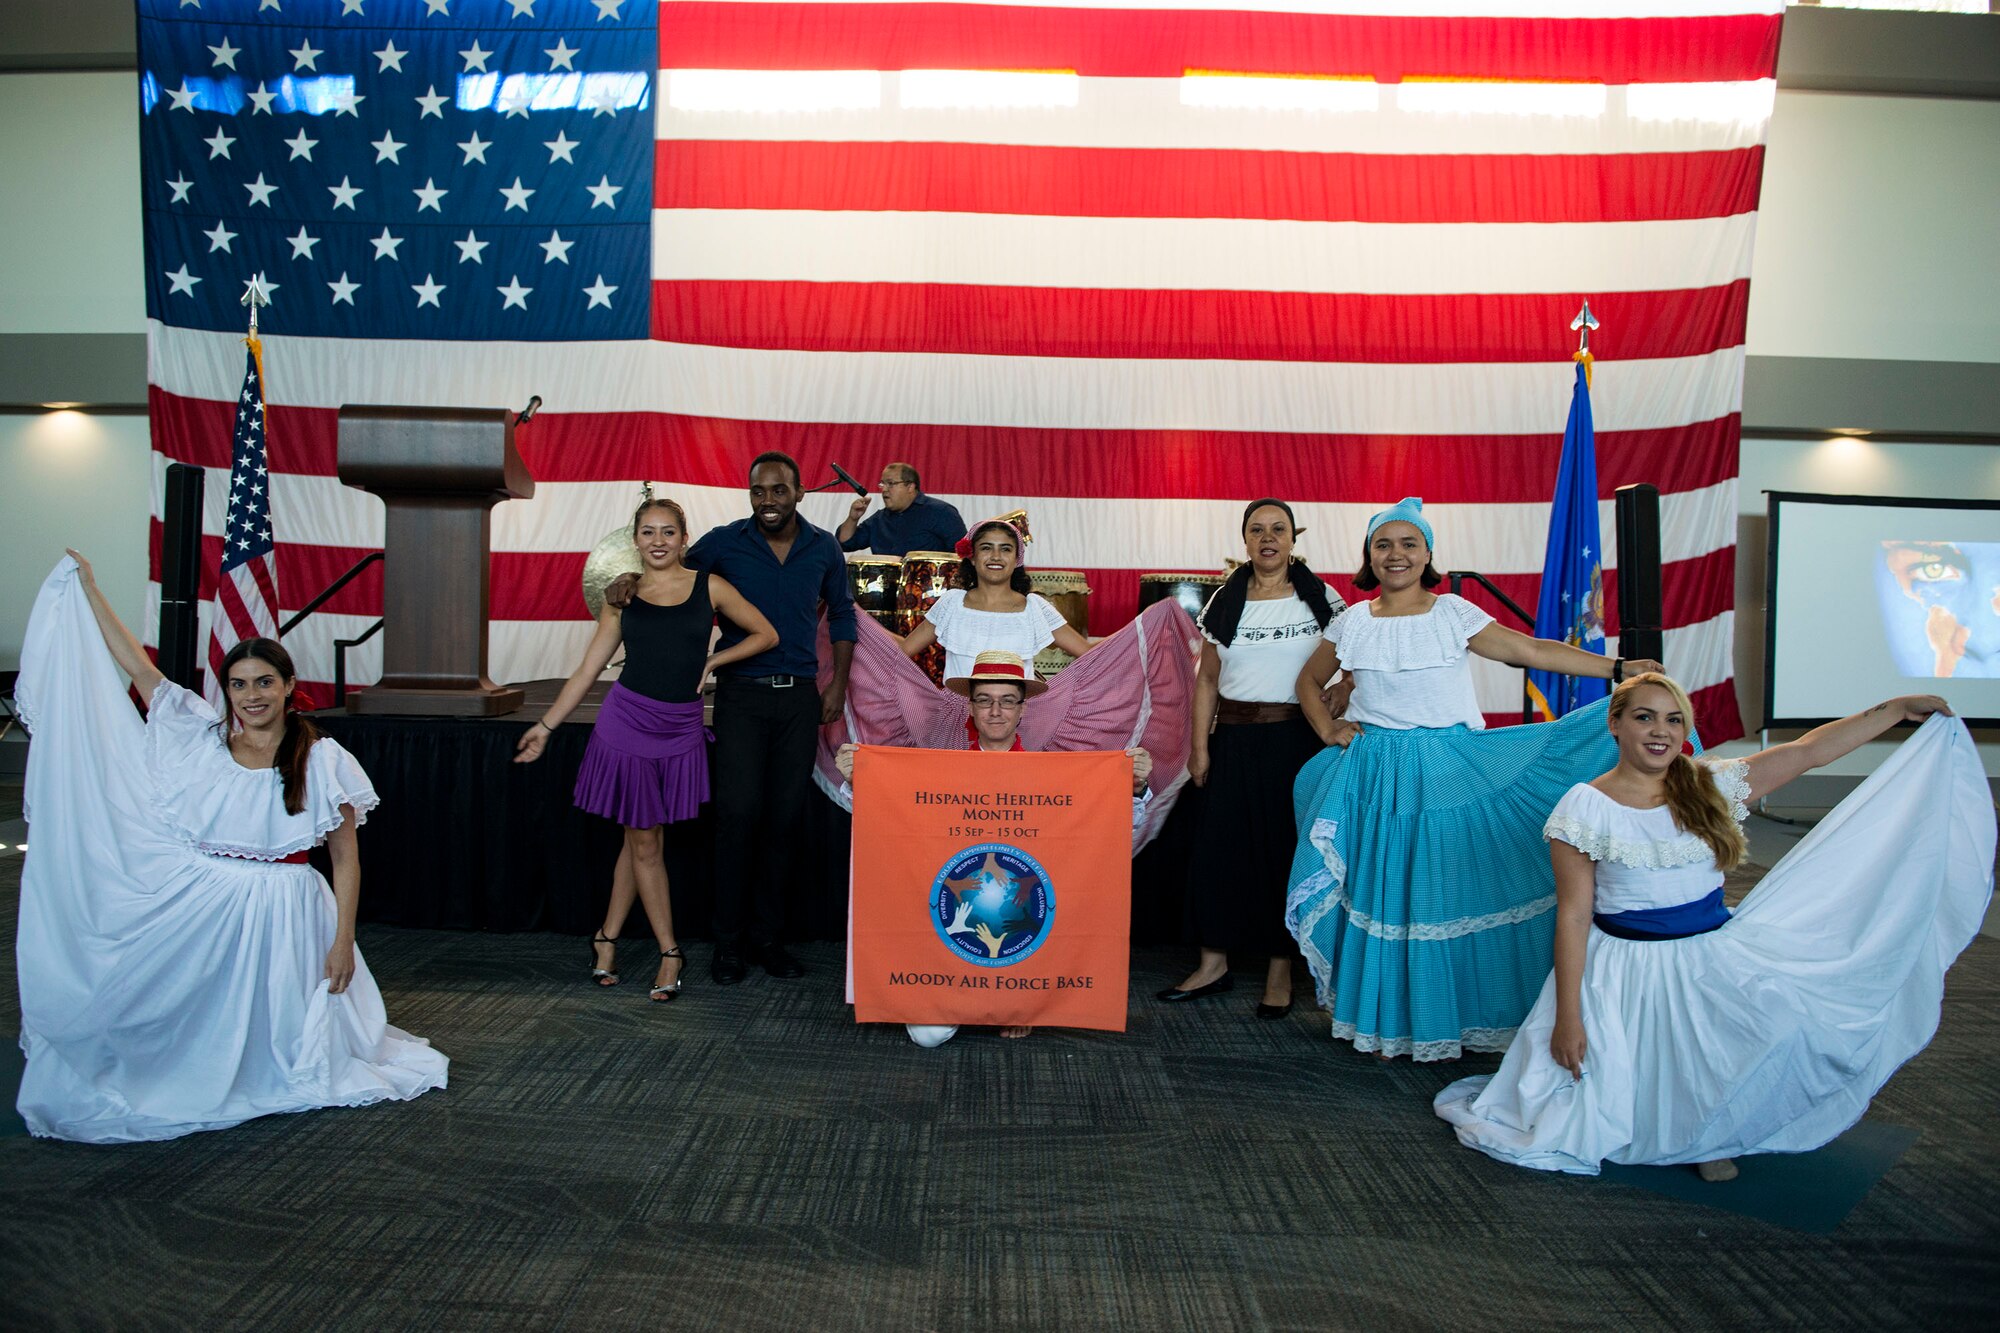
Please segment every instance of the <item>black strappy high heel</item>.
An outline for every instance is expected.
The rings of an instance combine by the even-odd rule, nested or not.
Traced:
[[[661,959],[672,958],[683,960],[683,967],[670,985],[652,987],[649,991],[648,997],[650,1001],[661,1003],[669,1002],[676,998],[680,991],[685,968],[685,957],[680,947],[677,945],[672,948],[661,952]]]
[[[591,941],[591,983],[601,988],[618,985],[620,979],[615,967],[616,961],[616,937],[605,937],[600,930]],[[613,968],[607,969],[597,966],[596,947],[600,944],[609,944],[613,946]]]

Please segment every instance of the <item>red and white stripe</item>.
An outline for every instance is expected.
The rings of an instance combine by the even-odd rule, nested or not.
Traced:
[[[707,0],[661,5],[652,340],[633,343],[460,345],[266,338],[273,502],[282,586],[301,602],[381,541],[380,504],[334,480],[336,409],[346,401],[502,406],[542,393],[543,410],[517,437],[539,489],[494,513],[492,669],[497,679],[566,675],[589,632],[579,586],[584,556],[627,518],[641,477],[683,502],[696,529],[744,515],[743,470],[765,448],[792,452],[811,480],[906,459],[970,518],[1026,507],[1033,564],[1085,572],[1097,633],[1133,615],[1141,573],[1214,570],[1234,554],[1242,502],[1275,493],[1298,506],[1307,556],[1347,594],[1366,515],[1406,494],[1425,495],[1444,567],[1478,570],[1532,608],[1570,388],[1571,317],[1586,296],[1599,317],[1594,395],[1606,543],[1614,488],[1643,480],[1662,489],[1668,667],[1695,691],[1708,736],[1738,734],[1731,684],[1736,477],[1745,308],[1779,18],[1778,1],[1264,0],[1248,11],[1173,0],[986,5]],[[156,325],[151,330],[152,419],[160,455],[223,470],[240,340]],[[1072,70],[1073,105],[941,109],[906,94],[904,70]],[[1188,70],[1307,76],[1371,87],[1366,113],[1204,105],[1183,88]],[[380,577],[371,571],[288,638],[309,677],[327,679],[333,638],[354,636],[380,613]],[[1520,673],[1481,665],[1479,695],[1495,722],[1519,713]],[[812,109],[822,73],[841,71],[847,104]],[[1580,84],[1600,103],[1583,115],[1544,94]],[[848,501],[810,496],[802,512],[830,528]],[[379,639],[351,656],[352,680],[379,672]]]

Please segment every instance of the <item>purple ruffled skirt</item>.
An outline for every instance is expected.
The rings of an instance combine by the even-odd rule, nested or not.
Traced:
[[[710,736],[703,724],[702,700],[669,703],[653,700],[614,683],[602,704],[578,772],[573,799],[577,807],[627,827],[644,828],[691,819],[710,795],[706,743]]]

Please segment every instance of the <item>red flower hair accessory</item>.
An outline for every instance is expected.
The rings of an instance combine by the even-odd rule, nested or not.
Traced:
[[[997,517],[974,523],[966,536],[959,539],[954,545],[954,550],[960,559],[970,561],[973,557],[972,535],[990,526],[1003,526],[1014,536],[1017,554],[1016,567],[1025,567],[1027,539],[1018,527],[1007,518]]]
[[[319,705],[312,695],[302,687],[296,687],[288,701],[288,706],[292,711],[305,712],[316,711]]]

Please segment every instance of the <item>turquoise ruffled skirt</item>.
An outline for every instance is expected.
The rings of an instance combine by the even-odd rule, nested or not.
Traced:
[[[1332,1015],[1332,1034],[1364,1050],[1428,1060],[1455,1059],[1463,1050],[1503,1051],[1533,1004],[1552,965],[1555,887],[1542,827],[1554,805],[1573,784],[1595,778],[1617,764],[1617,747],[1606,730],[1607,699],[1554,722],[1493,730],[1368,728],[1346,749],[1330,747],[1304,765],[1293,788],[1299,840],[1290,878],[1285,920],[1313,972],[1320,1001]]]

